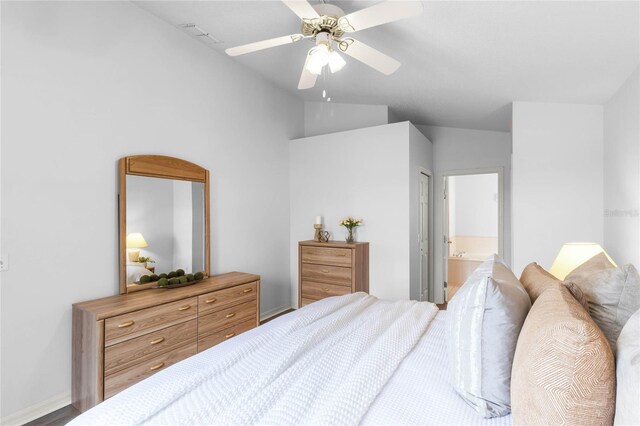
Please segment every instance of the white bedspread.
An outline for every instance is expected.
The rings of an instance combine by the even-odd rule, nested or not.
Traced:
[[[434,304],[409,301],[389,302],[361,293],[351,295],[327,299],[298,310],[294,315],[253,330],[175,365],[124,391],[77,418],[73,424],[266,424],[359,424],[398,367],[422,337],[438,310]],[[425,386],[429,386],[429,379],[425,377]]]

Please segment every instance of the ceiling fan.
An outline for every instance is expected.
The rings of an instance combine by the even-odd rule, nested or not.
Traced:
[[[305,0],[281,0],[302,20],[301,33],[284,36],[243,45],[226,49],[226,53],[232,57],[286,44],[294,43],[304,39],[314,39],[315,45],[308,51],[297,89],[308,89],[314,86],[318,75],[322,73],[323,68],[328,65],[332,73],[339,71],[347,64],[337,50],[365,64],[386,75],[390,75],[400,67],[400,62],[373,48],[346,35],[361,30],[421,14],[424,9],[420,0],[400,1],[388,0],[367,8],[345,15],[342,9],[332,4],[321,3],[313,6]]]

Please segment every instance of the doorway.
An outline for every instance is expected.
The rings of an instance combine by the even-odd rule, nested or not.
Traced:
[[[443,269],[445,301],[450,301],[474,270],[491,255],[497,254],[503,258],[503,188],[501,171],[470,171],[445,174],[444,179],[443,246]]]

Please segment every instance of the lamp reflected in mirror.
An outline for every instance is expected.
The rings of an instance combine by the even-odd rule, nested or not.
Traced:
[[[127,253],[129,262],[138,262],[140,251],[139,249],[148,247],[148,244],[141,233],[137,232],[129,233],[126,237],[126,241]]]

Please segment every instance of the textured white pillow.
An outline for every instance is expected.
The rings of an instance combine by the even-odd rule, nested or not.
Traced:
[[[520,282],[502,260],[494,254],[474,271],[447,306],[448,338],[448,349],[455,390],[477,411],[486,418],[502,416],[510,413],[510,390],[511,370],[518,337],[523,324],[531,305],[529,296]]]
[[[637,310],[629,319],[621,331],[617,341],[616,368],[617,383],[616,394],[616,408],[614,422],[615,425],[640,425],[640,310]]]
[[[577,268],[567,276],[566,281],[572,281],[581,289],[588,301],[590,315],[607,337],[614,353],[616,352],[616,342],[623,327],[631,316],[640,308],[640,275],[633,265],[625,265],[615,268],[606,258],[604,254],[600,253]]]

